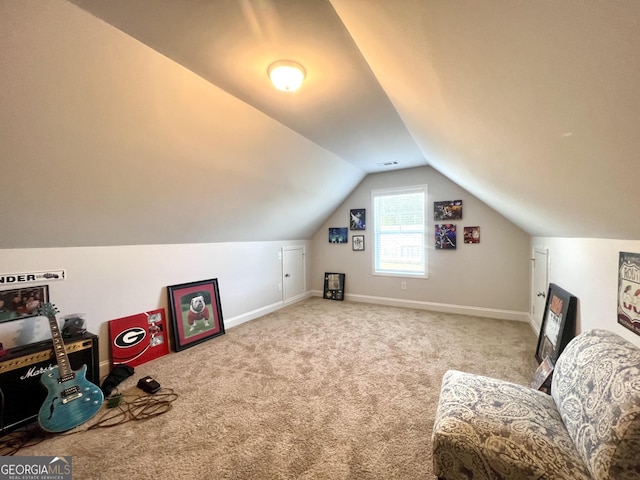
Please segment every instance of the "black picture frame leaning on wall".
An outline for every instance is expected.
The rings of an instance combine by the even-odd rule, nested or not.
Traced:
[[[547,356],[554,365],[562,352],[571,339],[575,336],[575,329],[577,305],[577,298],[562,288],[555,284],[551,283],[548,289],[545,306],[535,356],[539,365]]]
[[[224,334],[225,330],[219,293],[218,280],[213,279],[167,286],[169,308],[171,313],[172,327],[172,339],[174,350],[177,352]]]
[[[327,272],[324,276],[324,290],[323,295],[325,299],[343,301],[344,299],[344,295],[345,273],[333,273]]]

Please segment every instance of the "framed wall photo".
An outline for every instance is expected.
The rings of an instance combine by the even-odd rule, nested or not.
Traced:
[[[350,209],[350,230],[366,230],[366,209]]]
[[[480,243],[480,226],[473,226],[469,227],[465,226],[464,229],[464,243],[468,243],[475,244]]]
[[[352,235],[352,249],[355,251],[364,251],[365,249],[365,239],[364,235]]]
[[[575,335],[575,319],[577,307],[577,298],[562,288],[555,284],[551,283],[548,290],[535,357],[540,365],[547,356],[554,365],[567,344]]]
[[[456,224],[436,224],[434,228],[435,240],[435,249],[456,249],[457,245]]]
[[[344,294],[345,274],[341,273],[325,273],[324,280],[324,299],[336,300],[340,301],[344,300]]]
[[[462,219],[462,200],[454,200],[452,201],[440,201],[434,202],[434,220],[438,221],[447,220],[458,220]]]
[[[38,310],[43,303],[49,303],[49,290],[48,285],[42,285],[38,286],[31,286],[8,290],[0,291],[0,323],[23,319],[39,315]]]
[[[176,352],[203,342],[225,333],[217,278],[201,281],[168,286],[168,297],[172,320],[173,334],[173,345]]]
[[[348,229],[345,227],[330,227],[329,230],[328,237],[329,243],[347,243],[348,239]]]

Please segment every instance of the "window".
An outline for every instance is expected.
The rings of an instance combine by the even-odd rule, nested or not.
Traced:
[[[427,264],[426,226],[427,222],[426,206],[427,202],[427,184],[409,187],[377,190],[372,190],[374,245],[374,266],[373,273],[379,275],[422,277],[428,278]]]

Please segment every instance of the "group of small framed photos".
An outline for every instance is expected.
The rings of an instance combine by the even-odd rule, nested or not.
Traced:
[[[434,201],[434,224],[435,244],[435,249],[457,249],[457,224],[448,222],[462,219],[463,205],[463,200]],[[328,232],[328,239],[329,243],[339,244],[348,243],[349,231],[366,230],[366,209],[350,209],[349,227],[329,227]],[[480,226],[464,226],[463,231],[463,243],[476,244],[480,243]],[[365,236],[360,234],[351,234],[352,251],[365,251]]]
[[[447,222],[462,219],[463,209],[463,200],[451,200],[449,201],[438,201],[434,202],[434,221],[439,222]],[[435,249],[457,249],[457,225],[454,223],[437,223],[434,225],[435,241]],[[464,243],[475,244],[480,243],[480,226],[465,226],[463,229],[463,235]]]
[[[349,228],[345,227],[330,227],[329,230],[328,237],[329,243],[348,243],[348,231],[364,231],[366,228],[366,209],[351,209],[350,212]],[[351,240],[352,244],[352,250],[357,251],[365,251],[365,236],[361,234],[352,234]]]

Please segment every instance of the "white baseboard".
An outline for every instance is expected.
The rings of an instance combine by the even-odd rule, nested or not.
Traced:
[[[280,309],[287,305],[294,303],[294,299],[290,299],[286,304],[282,301],[274,303],[229,319],[224,319],[225,330],[232,328]],[[100,377],[102,378],[110,372],[111,365],[109,360],[99,362]],[[312,295],[310,293],[306,293],[303,295],[296,297],[295,301],[299,301]],[[174,353],[172,349],[170,353]]]
[[[530,318],[528,312],[524,312],[468,306],[402,299],[353,294],[345,294],[345,300],[367,303],[403,307],[448,313],[452,313],[498,319],[512,320],[530,323]],[[314,296],[322,296],[322,292],[317,289],[312,292]]]
[[[467,315],[498,319],[520,321],[529,323],[537,336],[540,328],[535,325],[528,312],[523,312],[448,304],[411,300],[353,294],[345,294],[345,300],[357,302],[393,306]],[[278,310],[292,304],[313,296],[322,297],[324,292],[318,290],[312,290],[291,299],[286,302],[280,301],[223,321],[226,329],[229,329]],[[101,377],[108,374],[111,363],[107,360],[100,362],[100,371]]]
[[[238,316],[233,317],[229,319],[224,319],[224,323],[225,329],[233,328],[239,325],[273,312],[281,309],[285,304],[281,301],[280,301],[243,314]]]

